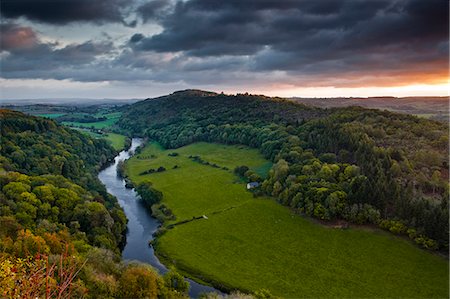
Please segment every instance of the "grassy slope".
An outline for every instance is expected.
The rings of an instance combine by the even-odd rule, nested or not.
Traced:
[[[204,214],[210,219],[203,219],[177,226],[158,239],[157,252],[181,269],[205,280],[220,282],[224,285],[249,290],[267,288],[277,295],[295,297],[448,297],[448,261],[412,246],[409,242],[380,231],[371,232],[359,229],[339,230],[322,227],[292,213],[286,208],[268,199],[253,199],[251,195],[230,171],[217,169],[190,161],[186,156],[199,155],[205,160],[232,169],[236,166],[244,164],[256,168],[266,163],[257,152],[243,147],[198,143],[175,150],[164,151],[156,144],[151,144],[139,155],[131,159],[126,165],[132,181],[150,180],[164,195],[164,201],[173,211],[178,221]],[[169,170],[162,173],[139,176],[142,171],[163,166]],[[215,214],[210,213],[232,206],[237,207]],[[169,152],[179,152],[179,157],[167,157]],[[178,169],[171,169],[175,164],[182,167]]]
[[[102,138],[107,140],[110,142],[114,149],[119,151],[124,149],[126,136],[120,134],[112,133],[101,134],[91,131],[88,129],[73,127],[71,128],[78,130],[83,133],[91,136],[95,138]]]
[[[257,199],[238,208],[214,215],[208,215],[209,220],[199,220],[178,226],[162,236],[158,243],[158,251],[163,253],[179,268],[188,272],[194,270],[195,275],[207,280],[225,282],[229,286],[250,290],[266,288],[276,295],[287,297],[392,297],[427,298],[446,297],[448,293],[447,280],[447,261],[414,247],[408,242],[379,231],[371,232],[356,229],[338,230],[319,226],[296,215],[291,215],[288,209],[270,200]]]
[[[138,183],[144,180],[151,181],[157,189],[162,191],[164,195],[164,201],[172,210],[177,217],[177,221],[187,219],[227,208],[231,206],[237,206],[248,200],[252,199],[251,193],[245,192],[245,188],[242,184],[238,183],[238,179],[232,172],[235,167],[244,164],[250,167],[256,167],[267,162],[259,155],[257,150],[239,146],[227,146],[215,144],[199,143],[173,150],[164,151],[158,144],[153,143],[140,154],[127,161],[128,174],[133,182]],[[199,155],[204,160],[222,166],[228,167],[229,171],[199,164],[189,159],[189,155]],[[141,176],[137,174],[152,168],[156,169],[160,166],[167,168],[166,172],[150,174]],[[167,155],[176,151],[180,155],[174,158]],[[179,165],[179,169],[172,169],[174,165]],[[153,154],[157,158],[149,158]]]
[[[107,139],[116,150],[120,150],[124,149],[126,136],[114,133],[107,133],[107,134],[102,136],[102,138]]]

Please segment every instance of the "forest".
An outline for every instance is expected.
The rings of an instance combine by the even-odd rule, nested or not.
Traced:
[[[122,262],[120,257],[125,235],[127,220],[115,197],[109,195],[96,176],[98,170],[117,153],[105,140],[91,138],[87,135],[60,125],[51,120],[8,110],[0,110],[1,127],[0,172],[0,298],[100,298],[135,297],[186,298],[188,286],[177,272],[169,271],[163,278],[148,265]]]
[[[166,148],[176,148],[199,141],[246,145],[259,149],[262,154],[275,164],[259,190],[263,194],[276,198],[279,203],[288,206],[299,213],[326,221],[343,220],[356,224],[369,224],[409,238],[418,245],[426,249],[447,251],[448,245],[448,124],[392,112],[354,107],[324,109],[311,107],[281,99],[245,94],[227,95],[195,90],[186,90],[162,97],[139,102],[128,107],[122,107],[122,116],[117,125],[117,129],[128,135],[147,137],[160,143]]]

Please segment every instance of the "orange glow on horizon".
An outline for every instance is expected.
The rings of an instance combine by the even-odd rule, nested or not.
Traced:
[[[343,76],[339,78],[326,78],[321,80],[320,78],[307,78],[298,82],[290,83],[282,83],[267,85],[258,88],[254,88],[251,92],[270,96],[291,97],[363,97],[386,96],[402,97],[425,96],[450,96],[450,79],[448,73],[434,74],[424,74],[410,73],[399,77],[390,75],[380,74],[377,76]]]
[[[339,97],[367,97],[386,96],[403,97],[426,96],[449,96],[449,84],[437,84],[433,85],[427,84],[415,84],[413,85],[381,87],[336,87],[332,86],[316,87],[289,87],[273,86],[269,89],[257,90],[251,93],[264,94],[269,96],[292,97],[322,97],[326,98]]]

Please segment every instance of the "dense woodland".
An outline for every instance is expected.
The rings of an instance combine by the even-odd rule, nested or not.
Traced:
[[[104,186],[100,183],[95,174],[98,168],[114,156],[115,151],[105,140],[91,138],[85,134],[59,125],[51,120],[37,117],[27,116],[21,113],[2,109],[1,113],[2,121],[2,141],[0,150],[2,167],[7,171],[16,171],[32,175],[52,174],[61,175],[70,179],[76,183],[91,190],[95,190],[106,198],[106,192]]]
[[[0,297],[11,298],[57,298],[111,298],[115,297],[132,298],[154,297],[165,298],[185,298],[188,288],[181,275],[171,271],[162,278],[151,267],[140,264],[123,264],[120,259],[120,248],[123,243],[127,220],[116,199],[108,194],[96,175],[99,167],[115,155],[115,151],[104,140],[97,140],[76,131],[58,125],[53,121],[6,110],[0,110],[1,129],[0,170]]]
[[[358,224],[374,224],[393,233],[407,236],[419,245],[428,249],[448,249],[448,125],[408,115],[356,107],[323,109],[310,107],[281,99],[241,94],[233,96],[193,90],[189,90],[156,99],[150,99],[122,108],[123,115],[118,124],[119,129],[128,134],[145,136],[160,142],[165,148],[175,148],[198,141],[217,142],[229,144],[243,144],[257,148],[269,159],[274,162],[274,166],[258,192],[275,197],[281,203],[301,213],[323,220],[344,220]]]

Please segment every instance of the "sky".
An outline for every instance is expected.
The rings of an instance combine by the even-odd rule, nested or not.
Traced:
[[[0,59],[0,99],[67,98],[147,98],[171,93],[177,90],[194,88],[233,94],[242,92],[289,97],[444,96],[449,94],[449,0],[201,0],[1,0],[0,5],[1,16]]]

